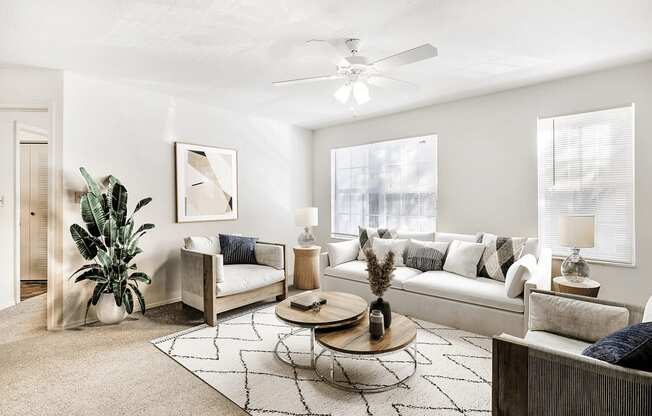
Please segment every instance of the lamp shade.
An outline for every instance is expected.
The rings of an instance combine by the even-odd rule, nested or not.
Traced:
[[[315,207],[298,208],[295,213],[295,222],[297,226],[306,227],[318,226],[318,209],[319,208]]]
[[[565,246],[579,248],[590,248],[594,247],[595,227],[595,217],[591,215],[569,215],[560,217],[560,245]]]

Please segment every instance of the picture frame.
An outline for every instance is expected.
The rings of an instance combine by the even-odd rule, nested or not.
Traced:
[[[193,222],[234,220],[238,219],[238,170],[237,151],[233,149],[179,142],[175,142],[176,178],[177,223]]]

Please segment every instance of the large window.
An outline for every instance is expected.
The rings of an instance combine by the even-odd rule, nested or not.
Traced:
[[[546,247],[551,247],[554,255],[563,256],[568,254],[568,248],[559,246],[559,217],[568,214],[578,214],[595,215],[595,248],[582,250],[583,256],[593,260],[630,265],[635,264],[634,210],[634,105],[625,107],[566,116],[539,119],[538,126],[539,208],[539,235]]]
[[[338,236],[347,236],[358,235],[358,225],[380,228],[395,228],[404,232],[434,231],[436,221],[437,191],[436,136],[424,136],[336,149],[331,151],[331,224],[332,234]]]

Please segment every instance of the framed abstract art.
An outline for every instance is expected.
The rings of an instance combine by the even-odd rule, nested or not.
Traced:
[[[215,221],[222,220],[233,220],[238,218],[237,171],[237,150],[175,142],[176,164],[177,222]]]

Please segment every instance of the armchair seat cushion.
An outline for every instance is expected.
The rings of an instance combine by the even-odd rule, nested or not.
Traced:
[[[528,343],[536,346],[548,348],[572,354],[581,355],[585,348],[591,345],[590,343],[545,331],[528,331],[526,334],[525,339]]]
[[[324,272],[326,275],[362,282],[368,282],[368,274],[366,270],[367,266],[366,261],[356,260],[340,264],[334,267],[327,267]],[[391,287],[402,289],[404,282],[411,278],[420,274],[420,271],[409,267],[397,267],[394,273],[394,277],[391,283]]]
[[[236,264],[234,265],[224,265],[224,282],[217,282],[217,298],[221,297],[244,292],[260,288],[284,280],[284,270],[280,270],[269,266],[250,264]]]
[[[404,289],[412,292],[489,307],[519,313],[524,313],[524,302],[522,297],[514,298],[509,298],[506,294],[504,283],[488,278],[469,278],[444,271],[428,271],[405,282]]]

